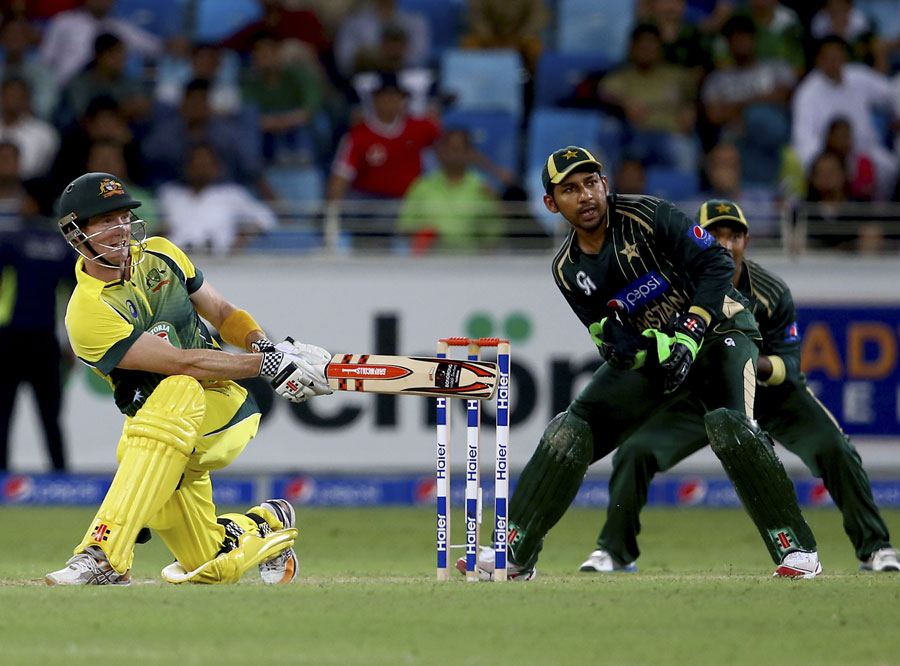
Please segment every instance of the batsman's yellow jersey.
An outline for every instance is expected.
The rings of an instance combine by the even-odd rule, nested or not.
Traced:
[[[79,258],[76,264],[77,285],[68,305],[65,322],[71,344],[76,356],[110,382],[117,407],[126,415],[133,416],[165,376],[149,372],[121,369],[116,367],[137,338],[145,332],[163,338],[176,347],[185,349],[214,348],[218,346],[194,308],[189,296],[203,284],[203,275],[180,249],[164,238],[154,237],[146,241],[144,260],[133,267],[129,280],[104,283],[83,271],[84,258]],[[202,435],[215,432],[258,412],[255,402],[242,387],[230,381],[203,380],[204,391],[217,394],[213,402],[219,407],[204,420]],[[139,259],[140,248],[133,247],[133,259]]]

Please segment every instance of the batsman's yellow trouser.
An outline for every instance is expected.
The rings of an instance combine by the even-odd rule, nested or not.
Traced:
[[[147,524],[158,533],[180,563],[190,571],[215,558],[225,539],[224,526],[218,524],[209,472],[224,467],[237,457],[257,431],[260,415],[252,412],[241,419],[234,418],[246,399],[246,391],[234,382],[200,383],[186,376],[173,376],[163,380],[136,415],[127,419],[118,447],[119,469],[89,531],[75,552],[82,552],[87,545],[97,546],[106,554],[115,570],[123,574],[131,567],[135,539],[139,530]],[[256,533],[259,526],[244,514],[228,514],[244,531]],[[98,526],[109,526],[114,517],[117,521],[115,533],[98,534]]]

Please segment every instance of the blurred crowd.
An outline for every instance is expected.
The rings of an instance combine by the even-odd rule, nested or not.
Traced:
[[[194,0],[3,0],[0,5],[0,220],[6,226],[36,213],[52,220],[54,199],[68,182],[87,170],[116,173],[139,200],[151,233],[167,235],[188,250],[224,255],[248,248],[300,250],[321,247],[375,247],[401,252],[497,250],[515,239],[550,248],[558,224],[541,213],[540,160],[564,141],[592,147],[600,155],[614,191],[651,193],[682,203],[691,215],[702,198],[725,198],[744,204],[757,237],[780,238],[789,215],[820,246],[881,250],[895,238],[876,223],[855,224],[854,202],[900,202],[900,2],[891,0]]]

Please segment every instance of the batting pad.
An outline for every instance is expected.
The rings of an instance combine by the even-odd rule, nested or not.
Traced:
[[[205,563],[192,571],[187,571],[176,561],[163,569],[162,576],[166,581],[175,584],[188,582],[205,584],[234,583],[239,581],[244,572],[255,566],[276,556],[288,548],[292,547],[298,535],[297,528],[289,528],[270,533],[264,537],[247,531],[239,536],[237,547]]]
[[[787,553],[798,551],[816,552],[815,537],[801,514],[794,486],[774,451],[771,440],[754,422],[739,412],[725,408],[720,408],[706,414],[704,418],[705,426],[712,450],[720,460],[744,507],[758,529],[774,562],[778,565]]]
[[[205,397],[199,382],[187,376],[174,376],[163,379],[136,415],[126,423],[120,463],[111,485],[86,535],[74,552],[81,553],[88,545],[101,548],[116,572],[124,573],[131,567],[134,545],[138,533],[162,507],[175,491],[191,453],[205,412]]]

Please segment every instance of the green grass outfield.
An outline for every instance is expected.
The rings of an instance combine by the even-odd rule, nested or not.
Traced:
[[[0,662],[4,664],[180,664],[465,665],[587,664],[694,665],[719,664],[840,665],[900,663],[900,574],[860,574],[836,509],[807,510],[806,515],[818,538],[825,573],[814,581],[770,579],[774,568],[748,518],[738,510],[656,509],[645,511],[639,574],[591,575],[577,573],[577,567],[593,547],[602,512],[573,509],[549,535],[534,583],[495,584],[435,583],[434,578],[434,515],[427,509],[303,509],[299,512],[301,573],[296,584],[264,587],[254,571],[233,586],[172,586],[161,582],[158,571],[171,560],[158,538],[138,548],[133,573],[136,583],[127,588],[49,588],[40,581],[45,572],[62,566],[93,514],[91,509],[0,507]],[[900,510],[883,513],[893,533],[900,534]],[[459,541],[461,526],[454,525],[454,541]]]

